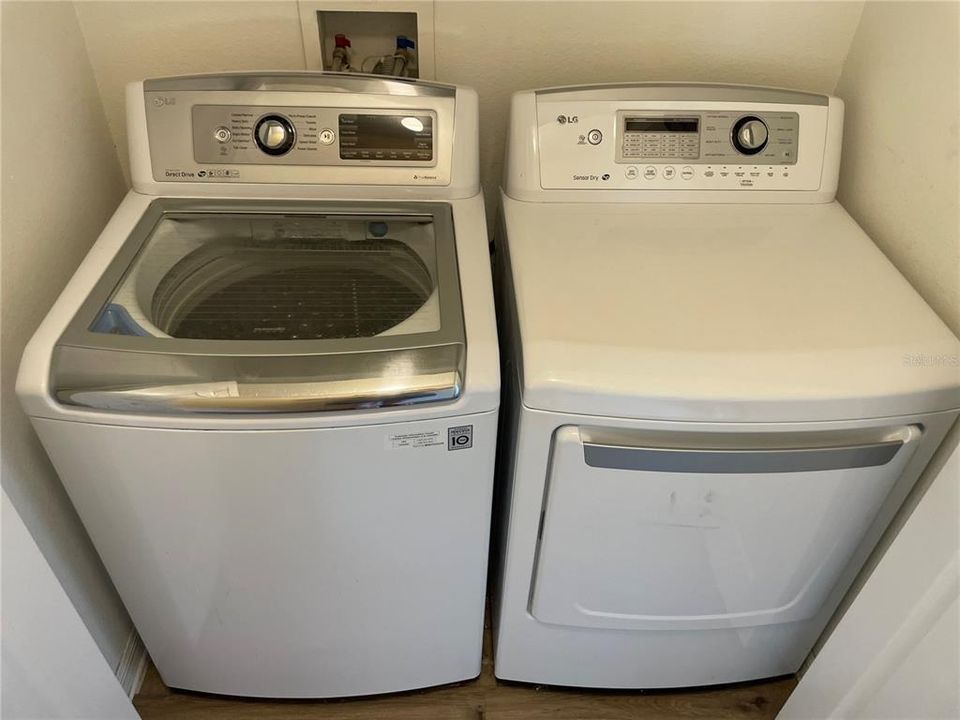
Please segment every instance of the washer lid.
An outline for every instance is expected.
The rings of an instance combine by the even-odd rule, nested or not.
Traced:
[[[521,344],[523,404],[533,408],[563,412],[647,419],[702,421],[807,421],[889,416],[960,408],[960,343],[838,203],[817,205],[537,204],[503,199]]]
[[[57,343],[50,382],[60,402],[102,409],[170,413],[287,412],[379,407],[456,399],[461,394],[465,343],[450,206],[436,203],[380,205],[254,201],[163,200],[155,200]]]

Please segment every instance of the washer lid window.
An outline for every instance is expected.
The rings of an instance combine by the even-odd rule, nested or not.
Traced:
[[[53,370],[53,391],[61,402],[105,409],[146,412],[284,412],[373,407],[455,399],[462,389],[464,338],[451,212],[448,205],[422,203],[392,206],[250,201],[229,203],[157,200],[150,209],[59,342]]]

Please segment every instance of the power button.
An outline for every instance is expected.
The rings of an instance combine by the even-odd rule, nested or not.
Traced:
[[[220,143],[226,143],[231,139],[232,133],[227,127],[221,126],[216,129],[214,133],[214,138]]]
[[[592,145],[596,145],[600,144],[603,138],[602,132],[598,129],[593,129],[589,131],[587,137],[587,141]]]

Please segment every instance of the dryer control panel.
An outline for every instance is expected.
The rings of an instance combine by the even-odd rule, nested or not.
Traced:
[[[700,110],[695,112],[679,113],[624,111],[618,113],[618,163],[673,161],[692,164],[783,165],[796,165],[799,140],[799,113],[762,111],[749,112]]]
[[[784,191],[833,196],[838,173],[843,107],[838,99],[815,94],[749,86],[639,83],[626,85],[551,89],[517,94],[512,101],[511,152],[508,157],[507,193],[515,197],[562,191],[604,191],[631,192],[643,199],[641,191],[667,191],[680,202],[725,201],[725,193],[735,193],[738,198],[751,191],[760,202],[765,191]],[[532,166],[539,170],[538,177],[523,169]],[[536,143],[524,140],[535,129]]]

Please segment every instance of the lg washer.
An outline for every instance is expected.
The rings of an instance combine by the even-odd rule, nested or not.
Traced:
[[[167,686],[243,696],[326,697],[390,692],[469,679],[480,672],[488,538],[499,389],[498,356],[483,202],[478,181],[477,96],[470,88],[376,77],[312,73],[246,73],[154,79],[132,84],[126,90],[132,188],[24,352],[17,392]]]

